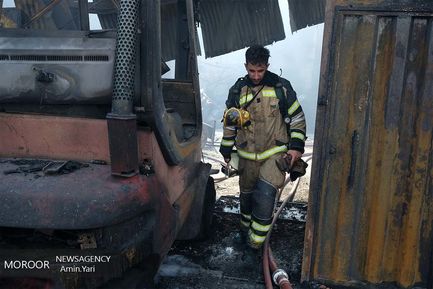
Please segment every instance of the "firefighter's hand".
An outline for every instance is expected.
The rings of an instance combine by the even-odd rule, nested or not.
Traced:
[[[289,167],[293,167],[294,163],[299,160],[302,156],[302,153],[296,150],[288,150],[286,154],[291,156],[291,166]]]

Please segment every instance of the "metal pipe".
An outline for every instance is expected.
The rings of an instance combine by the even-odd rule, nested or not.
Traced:
[[[118,176],[129,177],[138,173],[138,153],[136,116],[133,112],[133,105],[135,86],[135,72],[137,41],[138,14],[139,0],[121,0],[118,16],[116,52],[114,71],[112,105],[112,111],[107,116],[112,174]]]
[[[112,102],[112,114],[119,115],[131,115],[133,111],[133,102],[135,87],[135,75],[137,40],[138,10],[138,0],[120,0],[120,8],[118,16],[116,50],[116,54],[114,68],[114,78]]]

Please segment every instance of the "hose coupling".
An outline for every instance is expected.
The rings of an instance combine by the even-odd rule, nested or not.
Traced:
[[[289,278],[287,273],[282,269],[278,269],[274,271],[273,276],[273,280],[276,285],[279,285],[282,280],[288,280]]]

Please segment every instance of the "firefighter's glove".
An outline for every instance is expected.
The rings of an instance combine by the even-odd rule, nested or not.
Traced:
[[[277,166],[280,171],[290,173],[291,167],[291,155],[283,154],[281,157],[275,160]]]
[[[230,161],[231,160],[231,156],[232,148],[230,147],[221,146],[219,151],[220,153],[223,157],[226,162]]]
[[[296,161],[291,169],[290,173],[290,177],[291,181],[295,181],[296,179],[305,175],[306,173],[306,169],[308,166],[308,164],[304,161],[302,159],[298,159],[300,160]]]
[[[301,159],[297,160],[293,165],[291,168],[291,156],[286,154],[285,154],[280,157],[280,158],[276,159],[276,164],[279,169],[283,172],[285,172],[289,173],[291,181],[295,181],[298,178],[306,174],[306,168],[309,166],[306,162]]]

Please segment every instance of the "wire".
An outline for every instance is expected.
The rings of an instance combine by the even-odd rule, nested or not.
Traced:
[[[29,21],[22,26],[25,28],[29,26],[29,25],[38,20],[48,12],[54,8],[61,0],[53,0],[43,8],[33,15]]]

